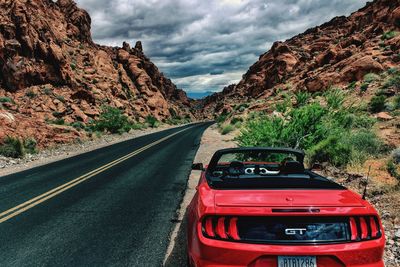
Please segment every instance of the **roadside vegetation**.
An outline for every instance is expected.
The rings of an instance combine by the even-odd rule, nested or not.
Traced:
[[[306,150],[309,163],[320,162],[327,162],[339,167],[343,167],[352,164],[362,164],[367,158],[376,156],[384,151],[384,146],[372,129],[376,120],[369,117],[367,112],[358,107],[351,105],[344,108],[345,93],[338,89],[330,89],[321,98],[313,99],[307,98],[306,102],[302,96],[299,107],[292,107],[290,104],[280,105],[281,116],[273,116],[261,115],[254,119],[247,122],[237,139],[240,146],[264,146],[291,147]]]
[[[232,114],[222,114],[217,120],[221,133],[224,134],[240,128],[236,140],[240,146],[265,146],[298,148],[306,151],[306,160],[309,165],[316,163],[325,163],[340,168],[363,165],[369,159],[388,158],[387,169],[392,176],[400,179],[399,160],[395,160],[395,156],[388,156],[394,148],[387,145],[377,134],[377,113],[384,112],[385,116],[400,116],[400,96],[395,94],[400,88],[400,71],[396,69],[391,69],[381,74],[370,73],[365,76],[363,81],[350,83],[345,89],[331,88],[322,93],[320,92],[313,94],[301,91],[295,93],[279,91],[274,106],[265,111],[253,112],[248,111],[244,120],[236,124],[233,119],[238,113],[234,107]],[[363,102],[354,98],[356,88],[360,94],[367,94],[371,96],[363,98],[367,101]],[[400,155],[398,149],[391,155]]]
[[[0,145],[0,155],[7,157],[16,158],[21,158],[25,157],[26,154],[36,154],[37,152],[37,143],[35,139],[31,138],[23,139],[7,136],[4,140],[2,145]]]

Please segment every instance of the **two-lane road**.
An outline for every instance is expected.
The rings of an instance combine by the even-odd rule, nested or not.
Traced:
[[[160,266],[164,257],[175,214],[185,189],[190,168],[204,131],[211,123],[201,123],[164,131],[144,136],[103,148],[50,164],[0,178],[0,266]]]

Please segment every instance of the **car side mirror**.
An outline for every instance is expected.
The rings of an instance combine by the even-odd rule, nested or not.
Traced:
[[[192,166],[192,170],[197,170],[204,171],[204,167],[203,163],[194,163]]]
[[[321,171],[322,169],[322,165],[319,163],[314,163],[311,168],[310,170],[312,170]]]

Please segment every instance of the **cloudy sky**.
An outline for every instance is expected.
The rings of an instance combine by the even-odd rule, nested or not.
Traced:
[[[87,10],[92,18],[92,32],[94,40],[101,44],[116,46],[121,46],[123,41],[128,41],[133,47],[137,40],[142,40],[144,51],[159,68],[181,88],[189,92],[220,91],[224,86],[237,82],[250,66],[258,59],[259,55],[267,51],[275,40],[284,40],[304,31],[308,28],[325,22],[338,15],[347,15],[365,5],[367,0],[210,0],[76,0],[79,6]]]

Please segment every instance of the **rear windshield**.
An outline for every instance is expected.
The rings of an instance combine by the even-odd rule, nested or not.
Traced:
[[[207,173],[207,179],[211,187],[222,189],[292,189],[296,188],[309,189],[343,189],[343,187],[331,181],[304,168],[304,154],[297,151],[292,151],[264,149],[246,149],[242,150],[238,149],[230,151],[229,150],[216,153],[210,163]]]

